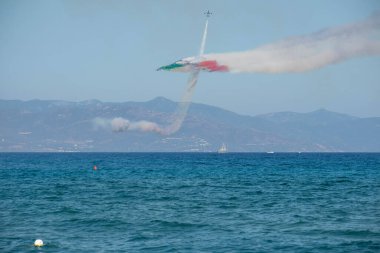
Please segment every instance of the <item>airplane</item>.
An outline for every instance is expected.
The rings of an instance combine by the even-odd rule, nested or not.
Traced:
[[[207,12],[204,13],[208,19],[212,14],[212,11],[211,13],[208,9]]]
[[[189,57],[181,59],[171,64],[163,66],[157,69],[157,71],[163,70],[167,71],[178,72],[187,72],[204,71],[213,72],[215,71],[224,72],[228,71],[228,67],[224,65],[220,65],[214,60],[208,60],[203,57],[204,44],[206,38],[204,37],[202,41],[200,56],[196,57]],[[207,19],[213,14],[208,10],[204,13]],[[207,29],[207,20],[206,22],[205,32],[204,36],[206,35]]]

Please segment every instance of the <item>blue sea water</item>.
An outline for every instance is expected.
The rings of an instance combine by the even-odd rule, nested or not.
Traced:
[[[283,153],[263,154],[142,153],[0,153],[0,252],[335,252],[380,252],[380,154],[289,154]],[[33,241],[40,238],[47,244],[41,248],[34,248]],[[97,165],[98,170],[93,170],[93,165]]]

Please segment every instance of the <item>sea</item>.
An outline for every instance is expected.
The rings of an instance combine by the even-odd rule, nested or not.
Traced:
[[[0,153],[0,252],[335,252],[380,252],[380,153],[228,153],[224,154],[210,153]],[[42,239],[45,245],[41,247],[33,247],[35,239]]]

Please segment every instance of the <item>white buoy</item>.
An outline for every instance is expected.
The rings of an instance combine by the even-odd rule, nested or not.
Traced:
[[[37,239],[36,241],[35,239],[34,246],[37,247],[42,247],[44,245],[42,240],[41,239]]]

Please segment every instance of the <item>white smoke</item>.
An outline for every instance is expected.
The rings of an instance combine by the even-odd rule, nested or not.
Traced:
[[[134,131],[147,132],[153,132],[162,133],[163,129],[157,124],[156,123],[143,120],[144,121],[130,121],[121,117],[117,117],[112,119],[100,118],[98,117],[93,120],[93,124],[97,127],[98,127],[106,129],[110,129],[114,132]]]
[[[185,118],[186,118],[187,112],[191,103],[191,99],[198,79],[199,74],[199,70],[196,71],[190,75],[187,86],[183,95],[182,99],[177,108],[177,110],[174,114],[174,119],[172,123],[164,128],[161,134],[168,135],[172,134],[178,131],[181,127]]]
[[[326,29],[309,35],[293,37],[275,43],[262,46],[250,51],[215,54],[209,54],[202,56],[206,60],[216,60],[219,65],[226,65],[230,71],[235,73],[244,72],[281,73],[284,72],[299,72],[311,70],[322,67],[326,65],[343,61],[354,57],[376,55],[380,54],[380,13],[376,13],[363,21],[335,28]]]
[[[163,129],[162,134],[168,135],[172,134],[176,132],[180,129],[187,114],[191,101],[198,79],[200,71],[199,69],[194,69],[192,73],[190,74],[185,91],[174,115],[174,119],[172,123]],[[206,20],[204,31],[202,38],[198,59],[204,54],[206,40],[208,27],[208,20]]]
[[[134,131],[147,132],[153,132],[158,133],[164,135],[170,135],[176,132],[180,129],[187,114],[188,109],[191,103],[191,99],[198,79],[199,74],[199,70],[198,70],[191,74],[181,101],[178,105],[176,112],[173,115],[173,119],[172,123],[164,127],[161,126],[154,122],[146,121],[145,120],[139,121],[131,121],[127,119],[121,117],[117,117],[112,119],[102,118],[98,117],[93,120],[93,123],[96,128],[110,129],[114,132]]]

